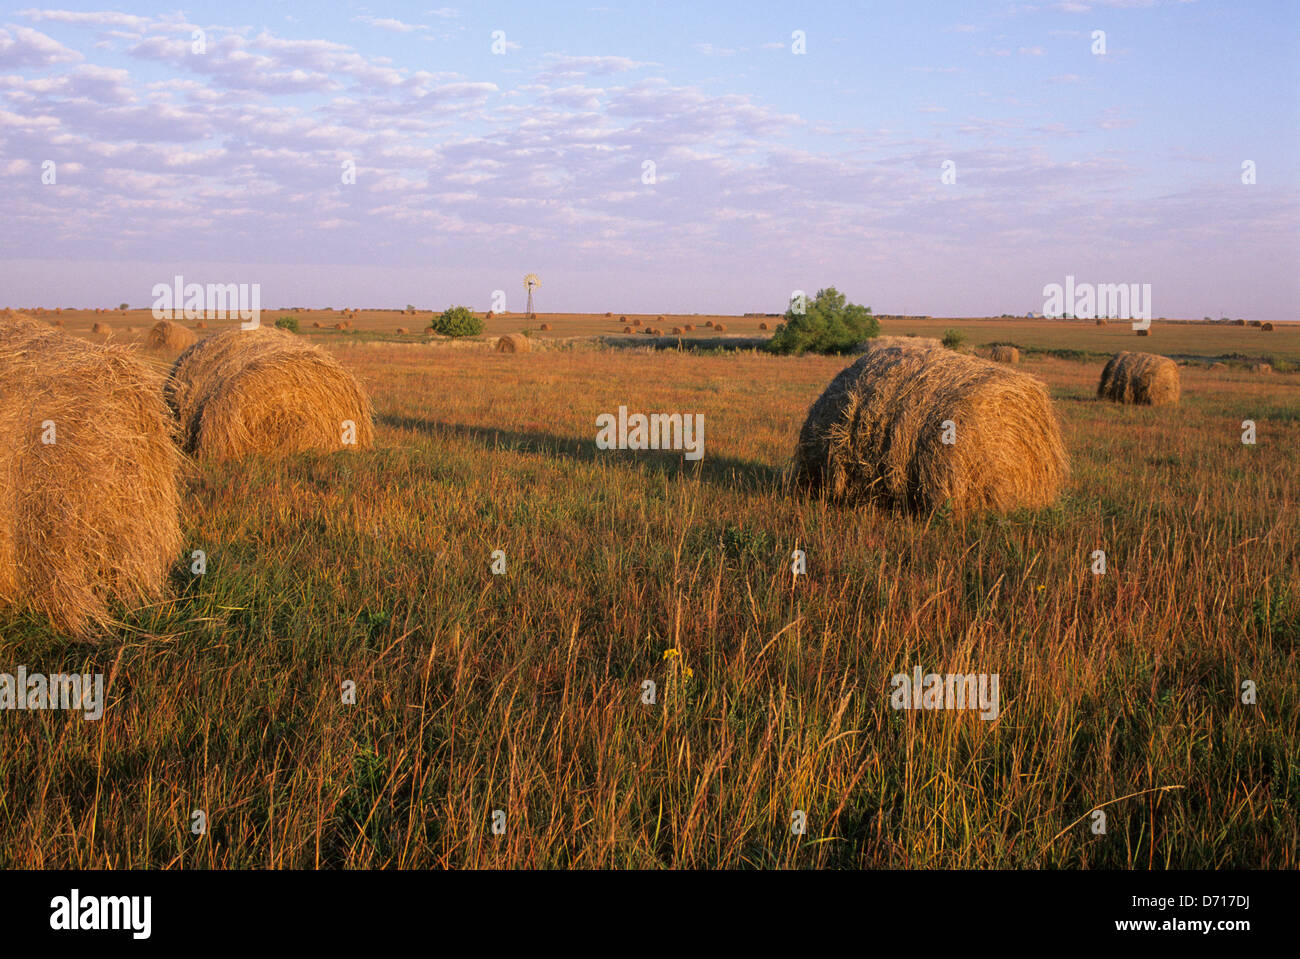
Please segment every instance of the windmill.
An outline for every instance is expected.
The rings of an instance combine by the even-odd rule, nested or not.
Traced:
[[[531,317],[534,311],[533,291],[541,285],[540,280],[535,273],[529,273],[524,278],[524,283],[527,293],[527,304],[526,315]]]

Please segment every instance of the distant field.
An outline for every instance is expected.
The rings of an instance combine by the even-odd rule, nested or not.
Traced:
[[[196,466],[183,507],[186,548],[207,550],[208,573],[196,579],[178,556],[175,600],[133,613],[99,643],[74,643],[25,616],[0,617],[3,660],[36,669],[101,671],[109,676],[109,712],[97,725],[46,713],[0,724],[0,866],[403,867],[1300,867],[1300,669],[1300,375],[1183,367],[1184,402],[1175,409],[1124,408],[1094,399],[1100,362],[1031,353],[1021,367],[1048,383],[1072,460],[1072,478],[1056,507],[960,521],[837,507],[789,492],[784,476],[806,409],[848,358],[613,349],[572,342],[527,354],[382,342],[421,317],[362,311],[353,334],[309,329],[322,312],[298,314],[307,329],[361,379],[376,403],[378,442],[373,452]],[[885,322],[887,333],[965,331],[968,345],[1007,340],[1029,348],[1295,357],[1299,331],[1167,326],[1140,340],[1122,327],[1031,321],[939,319]],[[889,676],[913,667],[1001,674],[1002,714],[992,723],[970,714],[899,713],[888,705]],[[675,454],[598,451],[594,417],[625,404],[633,410],[704,413],[707,455],[696,465]],[[559,337],[613,332],[603,316],[541,316]],[[730,332],[753,335],[760,320],[722,317]],[[1089,555],[1104,547],[1110,562],[1104,577],[1090,573]],[[203,842],[188,832],[196,808],[211,822]],[[793,549],[806,550],[809,575],[792,580]],[[1088,813],[1104,804],[1109,829],[1093,835]],[[1241,421],[1258,421],[1258,445],[1241,444]],[[1258,705],[1239,701],[1244,679],[1258,683]],[[357,706],[339,703],[344,680],[357,682]],[[522,317],[501,317],[487,332],[520,330]],[[506,552],[507,575],[490,574],[494,549]],[[491,834],[493,810],[507,813],[506,835]],[[793,811],[807,814],[807,834],[791,834]],[[640,701],[645,680],[657,683],[656,705]],[[68,328],[83,333],[93,318],[71,313]],[[109,322],[146,327],[144,311]]]
[[[1300,324],[1279,324],[1273,332],[1217,324],[1153,322],[1151,337],[1137,338],[1128,322],[1114,321],[1100,328],[1089,321],[1063,321],[993,318],[885,318],[881,320],[882,333],[939,336],[953,328],[965,334],[967,348],[999,342],[1039,351],[1081,351],[1098,357],[1126,349],[1161,353],[1178,359],[1259,361],[1300,367]],[[694,331],[681,334],[686,342],[719,336],[705,325],[709,321],[725,323],[727,337],[767,337],[780,318],[691,314],[647,314],[538,314],[534,321],[519,313],[485,318],[484,338],[525,330],[542,340],[576,337],[624,337],[623,328],[636,319],[669,331],[675,326],[695,325]],[[292,315],[299,321],[301,333],[323,343],[367,340],[422,342],[433,314],[423,310],[411,315],[395,310],[359,310],[349,330],[334,330],[334,326],[348,319],[342,311],[263,310],[262,321],[272,325],[279,316]],[[59,316],[71,332],[87,336],[94,322],[106,322],[113,327],[115,341],[139,341],[154,321],[148,309],[97,314],[86,311],[65,311]],[[224,320],[207,322],[208,331],[235,325]],[[410,332],[398,335],[398,327]],[[542,323],[552,328],[542,332]]]

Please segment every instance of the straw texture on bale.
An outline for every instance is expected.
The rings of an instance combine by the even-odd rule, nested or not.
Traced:
[[[795,485],[847,503],[867,502],[924,513],[948,505],[954,513],[1044,506],[1054,501],[1069,469],[1057,421],[1044,385],[1032,377],[980,359],[940,348],[908,346],[872,348],[838,375],[811,408],[801,431],[795,457]],[[945,444],[945,420],[955,425],[955,443]]]
[[[150,350],[181,351],[191,346],[196,342],[197,338],[193,332],[181,325],[170,320],[161,320],[151,328],[146,337],[146,345]]]
[[[95,322],[92,327],[92,333],[99,335],[108,335],[112,333],[112,328],[110,324],[99,322]]]
[[[939,349],[943,348],[940,340],[929,337],[889,335],[878,335],[859,344],[856,349],[862,351],[895,347],[912,348]]]
[[[1173,360],[1154,354],[1122,351],[1109,360],[1103,370],[1098,388],[1098,397],[1125,404],[1154,405],[1177,404],[1180,397],[1180,376],[1177,365]]]
[[[496,351],[507,353],[526,353],[531,349],[531,341],[523,335],[518,333],[510,333],[502,336],[497,340]]]
[[[109,603],[135,605],[162,597],[169,569],[181,551],[178,475],[182,460],[175,444],[173,420],[162,400],[162,379],[125,348],[91,344],[29,319],[0,318],[0,607],[12,606],[42,614],[58,628],[77,635],[109,620]]]
[[[990,357],[993,361],[1006,364],[1018,364],[1022,358],[1019,349],[1013,346],[1003,345],[995,345],[989,351]]]
[[[203,459],[236,460],[254,454],[286,455],[309,450],[332,450],[372,447],[374,435],[371,402],[353,376],[328,353],[281,329],[262,327],[252,330],[232,329],[200,341],[176,359],[164,395],[179,419],[185,449]],[[355,423],[355,444],[344,446],[344,421]]]

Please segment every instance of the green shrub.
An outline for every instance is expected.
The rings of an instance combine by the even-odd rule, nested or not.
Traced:
[[[483,329],[483,322],[475,316],[469,308],[462,306],[452,306],[432,321],[430,328],[434,333],[454,337],[479,335]]]
[[[811,352],[832,354],[848,352],[863,341],[879,334],[879,325],[869,307],[847,303],[845,296],[832,287],[819,291],[803,313],[796,313],[793,302],[763,349],[773,353],[796,355]]]
[[[956,350],[961,346],[965,339],[964,335],[961,331],[950,328],[943,333],[942,342],[945,347],[952,350]]]
[[[299,327],[298,319],[295,316],[285,315],[278,318],[275,322],[275,327],[279,329],[283,329],[293,333],[299,333]]]

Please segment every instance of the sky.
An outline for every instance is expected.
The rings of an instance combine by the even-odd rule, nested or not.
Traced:
[[[0,306],[149,306],[156,283],[260,283],[263,306],[486,308],[501,289],[508,309],[523,309],[523,274],[539,273],[538,311],[708,313],[783,312],[793,291],[833,286],[876,312],[963,316],[1042,311],[1047,284],[1150,283],[1153,316],[1300,320],[1300,4],[1289,0],[1166,0],[761,2],[419,2],[388,5],[213,2],[109,8],[93,2],[38,9],[19,2],[0,5]]]

